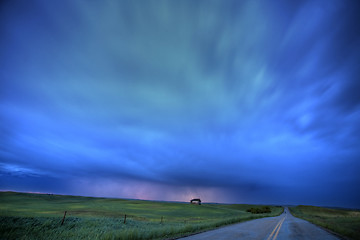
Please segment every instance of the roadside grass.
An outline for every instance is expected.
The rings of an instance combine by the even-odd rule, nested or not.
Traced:
[[[0,192],[0,239],[169,239],[216,228],[225,225],[258,218],[280,215],[284,208],[270,206],[272,213],[252,214],[245,211],[252,207],[260,207],[256,205],[234,204],[230,205],[222,204],[211,204],[193,205],[185,203],[164,202],[102,198],[24,193],[6,192]],[[63,225],[61,226],[64,211],[68,211]],[[126,223],[123,222],[126,213]]]
[[[335,209],[311,206],[305,206],[302,205],[298,206],[289,208],[292,214],[297,217],[304,219],[317,225],[321,226],[339,234],[352,239],[360,239],[360,211],[351,210]]]

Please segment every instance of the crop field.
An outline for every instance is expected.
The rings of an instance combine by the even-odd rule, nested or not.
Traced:
[[[360,239],[360,211],[351,210],[335,209],[318,207],[310,206],[301,206],[293,207],[289,208],[292,214],[297,217],[304,219],[315,224],[323,227],[347,237],[354,239]]]
[[[0,239],[169,239],[219,227],[225,225],[257,218],[280,215],[283,211],[282,207],[269,206],[272,213],[252,214],[246,210],[252,207],[260,207],[255,205],[234,204],[230,205],[222,204],[212,204],[192,205],[188,203],[160,202],[152,201],[132,200],[56,195],[4,192],[0,192]],[[61,224],[65,210],[67,213],[62,226]]]

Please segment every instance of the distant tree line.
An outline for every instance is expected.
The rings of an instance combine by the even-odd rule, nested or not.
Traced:
[[[250,212],[254,214],[269,213],[271,213],[271,210],[269,206],[264,206],[260,208],[253,208],[247,209],[247,212]]]

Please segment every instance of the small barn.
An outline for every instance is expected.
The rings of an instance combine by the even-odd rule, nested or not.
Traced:
[[[201,200],[199,199],[192,199],[191,201],[190,199],[190,204],[194,204],[201,205]]]

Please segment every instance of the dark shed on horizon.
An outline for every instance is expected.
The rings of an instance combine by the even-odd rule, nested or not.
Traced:
[[[190,204],[196,204],[201,205],[201,200],[199,199],[192,199],[190,202]]]

